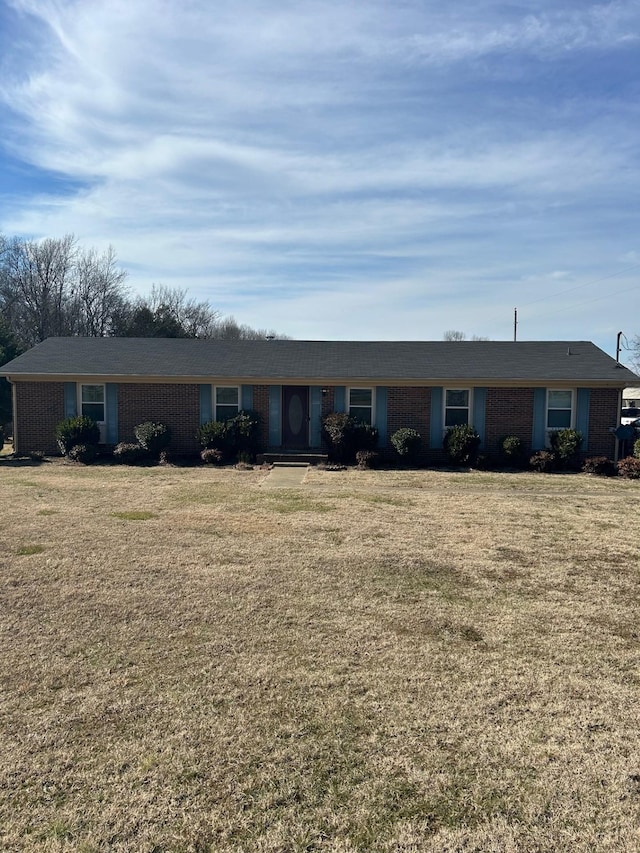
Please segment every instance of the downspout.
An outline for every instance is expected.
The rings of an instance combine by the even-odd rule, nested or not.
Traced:
[[[12,414],[13,422],[12,431],[13,451],[16,452],[17,444],[17,397],[15,383],[9,376],[5,377],[11,386],[12,400]]]
[[[615,439],[614,462],[619,462],[619,456],[620,440],[616,434]],[[618,389],[618,399],[617,408],[618,414],[621,410],[622,404],[622,397],[623,389]],[[620,419],[618,416],[618,422]]]

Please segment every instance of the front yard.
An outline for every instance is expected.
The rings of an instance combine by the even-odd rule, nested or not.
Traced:
[[[438,851],[632,851],[640,848],[639,627],[638,483],[577,475],[311,470],[299,490],[263,490],[264,471],[202,468],[77,467],[58,460],[20,467],[3,458],[0,462],[0,725],[0,850],[52,851]]]

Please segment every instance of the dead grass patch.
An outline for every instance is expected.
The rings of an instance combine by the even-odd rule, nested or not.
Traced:
[[[469,851],[638,850],[640,751],[637,733],[639,573],[635,519],[638,484],[589,478],[437,472],[310,472],[304,487],[281,493],[256,488],[264,474],[223,469],[139,469],[44,466],[3,469],[0,529],[0,725],[0,848],[8,850],[67,851]],[[113,507],[145,507],[154,523],[127,525]],[[47,548],[24,559],[17,548],[44,542]]]

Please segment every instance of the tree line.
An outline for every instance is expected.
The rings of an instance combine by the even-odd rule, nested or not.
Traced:
[[[184,289],[153,285],[149,294],[131,296],[127,284],[127,273],[118,263],[115,250],[111,247],[102,252],[81,246],[73,235],[36,240],[0,235],[0,366],[26,350],[51,336],[208,338],[244,340],[285,337],[271,330],[256,329],[224,316],[207,301],[192,299]],[[0,378],[0,424],[10,420],[10,395],[7,381]]]
[[[127,284],[127,272],[118,265],[115,250],[111,247],[103,252],[80,246],[73,235],[36,241],[15,237],[10,239],[0,235],[0,313],[20,349],[28,348],[52,336],[189,337],[238,339],[261,339],[279,335],[271,330],[257,329],[236,322],[233,317],[224,317],[205,300],[199,301],[188,296],[186,290],[155,284],[147,296],[130,296]]]

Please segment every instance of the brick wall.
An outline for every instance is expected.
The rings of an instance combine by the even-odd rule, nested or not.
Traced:
[[[269,385],[253,385],[253,409],[260,417],[260,447],[267,449],[269,441]]]
[[[388,400],[387,405],[387,450],[391,449],[390,437],[400,428],[411,428],[417,430],[422,437],[423,448],[428,448],[429,444],[431,408],[431,390],[427,387],[398,387],[392,386],[387,389]]]
[[[617,426],[619,422],[619,410],[618,406],[619,394],[618,389],[592,389],[590,394],[589,415],[589,423],[588,446],[582,450],[589,456],[604,455],[612,459],[615,451],[615,437],[611,434],[610,429]]]
[[[18,422],[15,426],[15,451],[21,453],[41,451],[48,454],[59,453],[55,438],[55,429],[58,423],[64,419],[64,384],[60,382],[16,382],[15,389],[18,417]]]
[[[513,435],[520,438],[529,453],[532,442],[534,392],[532,388],[488,388],[486,395],[485,430],[485,438],[484,451],[493,454],[499,452],[499,440],[508,435]]]
[[[199,385],[195,384],[173,384],[169,383],[129,384],[118,384],[118,441],[123,442],[135,442],[134,427],[145,421],[158,421],[164,423],[171,429],[172,435],[171,449],[180,453],[196,453],[200,448],[195,436],[199,423],[200,399]]]

